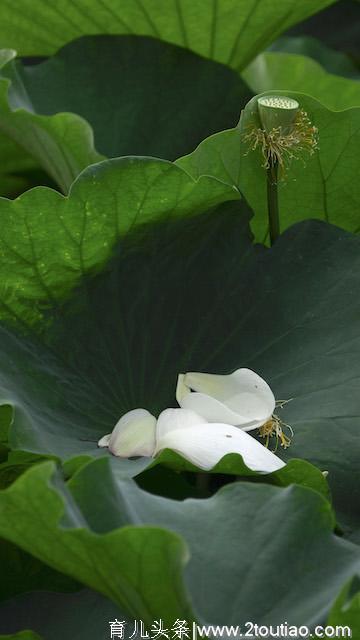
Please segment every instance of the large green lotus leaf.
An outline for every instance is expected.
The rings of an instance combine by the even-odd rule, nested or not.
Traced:
[[[5,65],[5,71],[17,53],[11,50],[0,50],[0,130],[20,146],[25,149],[26,155],[30,154],[60,187],[63,191],[67,191],[72,182],[83,169],[90,164],[102,158],[93,148],[93,134],[90,126],[79,115],[68,113],[59,113],[53,116],[38,116],[33,111],[30,100],[20,80],[18,84],[12,85],[14,102],[17,108],[13,111],[8,102],[8,95],[10,80],[3,76]],[[27,110],[22,108],[25,102]]]
[[[327,623],[335,627],[340,626],[346,626],[351,629],[352,635],[348,634],[348,637],[356,638],[360,637],[360,582],[359,578],[355,578],[347,583],[341,591],[332,608]]]
[[[15,408],[10,437],[11,447],[67,458],[74,455],[108,455],[95,447],[99,437],[110,432],[120,415],[133,408],[144,407],[156,414],[174,404],[177,373],[192,370],[225,373],[245,365],[255,370],[269,382],[278,399],[293,399],[279,414],[294,427],[295,437],[287,458],[305,458],[327,472],[341,521],[349,529],[359,525],[359,500],[358,431],[359,399],[356,390],[360,369],[358,324],[359,312],[359,238],[321,222],[305,222],[287,231],[270,251],[252,244],[245,215],[240,215],[238,202],[228,203],[210,213],[193,216],[188,214],[220,198],[230,198],[235,192],[207,177],[195,183],[171,163],[148,160],[117,160],[92,168],[76,183],[69,200],[48,190],[34,190],[15,203],[1,201],[8,212],[16,210],[16,219],[4,217],[3,231],[9,243],[2,265],[8,285],[1,345],[1,400]],[[73,239],[82,228],[85,208],[89,214],[82,244],[73,244],[53,216],[53,232],[45,234],[43,225],[34,225],[49,196],[66,209],[62,220]],[[116,237],[116,216],[125,233],[113,258],[99,274],[79,280],[83,270],[96,269],[103,264]],[[113,460],[125,473],[138,474],[150,461]],[[20,239],[23,243],[20,255],[28,256],[30,239],[39,262],[30,264],[19,259]],[[33,233],[19,237],[19,221],[22,215]],[[64,303],[62,295],[76,285],[75,294]],[[162,221],[145,226],[140,223],[158,217]],[[135,214],[138,230],[128,231]],[[10,327],[9,322],[18,318],[24,323]],[[145,196],[141,209],[140,185]]]
[[[357,178],[360,159],[360,108],[353,108],[338,112],[331,111],[312,98],[303,94],[288,92],[285,94],[296,98],[319,131],[319,149],[311,156],[304,156],[302,160],[293,160],[286,172],[285,178],[278,183],[281,230],[303,219],[320,218],[354,232],[360,231],[360,185]],[[226,182],[238,187],[255,213],[252,228],[258,241],[267,240],[268,232],[266,192],[266,174],[260,149],[252,152],[244,138],[251,128],[260,126],[255,96],[248,104],[243,112],[237,128],[219,133],[202,142],[193,153],[176,161],[179,165],[195,177],[202,175],[213,175]],[[271,91],[264,95],[271,95],[278,92]]]
[[[44,591],[33,591],[8,600],[0,605],[0,633],[15,632],[19,629],[33,629],[43,638],[47,640],[62,640],[66,638],[80,640],[109,640],[110,634],[110,627],[109,622],[115,620],[126,621],[126,617],[113,602],[93,590],[83,589],[77,593],[69,594]],[[134,628],[134,624],[128,619],[125,629],[127,633],[126,638],[130,635]]]
[[[80,589],[80,585],[62,574],[52,569],[18,547],[4,539],[0,539],[0,563],[1,567],[0,600],[2,602],[35,589],[66,592],[72,592]],[[30,466],[31,457],[35,459],[34,454],[21,454],[17,452],[10,452],[11,460],[8,464],[8,468],[4,469],[6,463],[0,464],[0,485],[1,489],[11,484],[10,479],[13,481]],[[0,633],[18,630],[25,628],[33,628],[31,624],[26,623],[6,628],[2,626],[3,618],[0,613]],[[46,458],[38,456],[38,461],[42,461]]]
[[[88,526],[85,517],[71,498],[60,478],[54,475],[54,463],[47,462],[33,468],[0,494],[1,535],[16,543],[21,538],[20,546],[50,566],[93,588],[109,598],[130,616],[141,618],[147,625],[153,620],[161,617],[167,622],[192,615],[187,596],[183,586],[182,569],[189,555],[181,537],[158,526],[127,526],[99,535]],[[21,535],[7,535],[11,521],[13,532],[22,530]],[[25,537],[23,528],[25,522],[27,530]],[[29,522],[31,512],[33,525]]]
[[[243,72],[242,76],[256,95],[271,90],[281,90],[281,92],[296,91],[311,95],[329,108],[335,110],[341,110],[353,107],[360,106],[360,82],[329,73],[317,62],[306,56],[291,53],[268,52],[258,55]]]
[[[134,36],[84,37],[67,46],[51,59],[41,64],[23,66],[20,62],[10,62],[3,70],[3,97],[0,103],[0,128],[4,128],[36,155],[38,142],[30,132],[45,122],[50,138],[56,138],[56,123],[65,117],[69,128],[66,144],[70,153],[76,150],[76,128],[80,124],[77,117],[70,123],[68,111],[82,117],[92,126],[96,150],[110,158],[128,155],[144,155],[173,159],[190,152],[199,142],[211,134],[236,124],[240,111],[252,94],[236,72],[223,65],[203,58],[184,49],[151,38]],[[88,132],[84,132],[84,165],[93,162],[94,153],[87,149]],[[77,164],[69,176],[65,175],[60,184],[70,186],[69,181],[76,176]],[[60,171],[61,163],[56,157],[52,159],[56,172]],[[24,136],[19,121],[26,125],[30,139]],[[48,156],[46,152],[43,161],[47,168]],[[41,148],[37,155],[42,157],[45,150]],[[71,141],[71,127],[74,131],[74,142]]]
[[[259,624],[278,623],[285,619],[293,624],[313,624],[324,619],[341,586],[360,571],[360,551],[358,547],[333,535],[334,520],[328,503],[315,492],[295,486],[284,489],[269,486],[240,483],[229,485],[208,500],[173,501],[146,493],[130,481],[124,481],[109,464],[106,458],[89,464],[73,477],[66,490],[59,477],[53,477],[54,465],[48,462],[33,468],[0,495],[0,532],[58,570],[68,573],[117,602],[124,612],[148,622],[155,615],[173,623],[176,617],[187,619],[193,615],[182,587],[181,563],[186,559],[184,582],[191,606],[198,619],[218,624],[242,624],[247,620],[256,620]],[[213,533],[204,545],[205,530]],[[189,552],[186,557],[181,539],[186,542]]]
[[[219,0],[210,4],[201,0],[122,0],[120,6],[118,0],[103,0],[99,3],[92,0],[57,0],[56,7],[45,0],[2,0],[0,8],[0,46],[17,48],[20,55],[50,55],[64,44],[82,35],[112,33],[150,35],[186,47],[202,55],[225,63],[237,69],[246,65],[252,58],[289,27],[331,4],[334,0],[285,0],[272,4],[265,0],[241,0]]]
[[[75,182],[68,198],[51,189],[38,187],[27,192],[14,201],[0,199],[1,234],[0,243],[0,315],[23,326],[41,319],[45,324],[48,308],[58,309],[65,295],[77,285],[88,272],[101,267],[109,258],[118,239],[131,229],[159,220],[175,219],[197,214],[226,200],[239,200],[239,194],[232,188],[210,177],[194,180],[184,171],[170,162],[149,158],[128,157],[107,161],[88,167]]]

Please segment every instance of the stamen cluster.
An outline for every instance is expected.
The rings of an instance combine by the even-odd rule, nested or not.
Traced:
[[[249,143],[249,151],[254,151],[260,147],[264,161],[262,166],[267,169],[276,164],[280,167],[280,176],[284,177],[292,159],[303,159],[304,154],[312,155],[318,148],[318,129],[311,122],[305,110],[299,109],[295,117],[292,129],[289,133],[284,134],[281,126],[272,129],[268,132],[261,128],[251,128],[243,137],[244,142]]]
[[[293,437],[293,432],[291,427],[283,422],[276,414],[273,414],[271,418],[264,424],[259,428],[259,433],[260,437],[265,438],[265,446],[268,447],[271,436],[276,438],[276,443],[274,451],[276,451],[278,447],[280,441],[280,446],[285,449],[289,447],[291,443],[291,437],[289,437],[284,434],[283,427],[287,427]]]

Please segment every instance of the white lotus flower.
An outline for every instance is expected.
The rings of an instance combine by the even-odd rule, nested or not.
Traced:
[[[251,436],[240,429],[230,425],[218,423],[210,423],[193,411],[184,409],[167,409],[161,413],[158,420],[143,408],[126,413],[119,421],[111,434],[103,437],[99,442],[99,446],[109,446],[109,450],[115,455],[122,457],[129,457],[141,455],[154,456],[164,449],[168,448],[177,452],[201,469],[209,471],[225,455],[229,453],[237,453],[242,456],[246,466],[255,471],[266,472],[273,472],[285,465],[280,459]]]
[[[268,422],[273,416],[276,404],[273,393],[269,386],[260,376],[250,369],[241,368],[229,375],[216,375],[204,373],[196,373],[192,372],[179,375],[176,396],[179,405],[183,408],[192,410],[203,417],[209,422],[224,423],[239,427],[245,431],[256,429]]]

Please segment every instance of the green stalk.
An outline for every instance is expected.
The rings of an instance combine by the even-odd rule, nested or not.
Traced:
[[[278,187],[277,183],[278,175],[278,164],[275,160],[267,170],[267,193],[268,215],[269,224],[270,242],[271,246],[272,246],[280,234],[279,210],[278,203]]]
[[[196,482],[196,488],[199,495],[199,497],[204,498],[209,496],[210,494],[210,474],[202,472],[198,472],[200,473],[197,473]]]

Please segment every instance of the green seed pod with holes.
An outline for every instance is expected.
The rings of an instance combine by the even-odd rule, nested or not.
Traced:
[[[291,98],[279,95],[277,96],[265,96],[258,99],[258,108],[261,125],[267,133],[275,129],[281,129],[281,135],[287,135],[291,132],[299,107],[299,103],[295,100]]]

